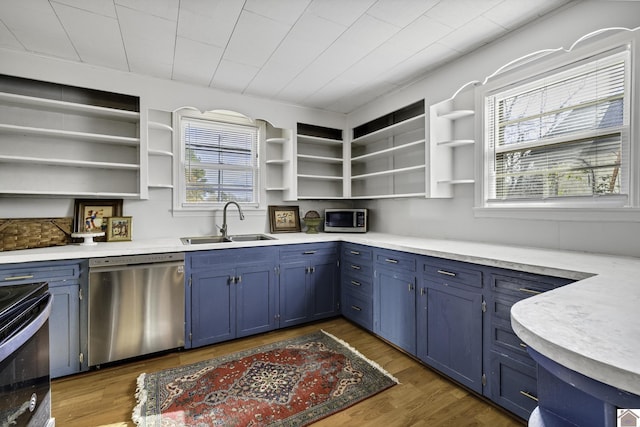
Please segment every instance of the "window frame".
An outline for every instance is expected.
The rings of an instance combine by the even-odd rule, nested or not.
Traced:
[[[476,134],[480,136],[476,149],[477,160],[474,215],[478,217],[491,217],[502,218],[581,221],[589,220],[628,221],[640,221],[640,174],[638,168],[640,145],[638,138],[640,127],[640,120],[636,113],[640,105],[637,74],[637,65],[639,51],[638,32],[623,31],[617,34],[597,37],[593,40],[569,50],[559,49],[531,57],[527,55],[528,60],[503,71],[485,84],[475,87],[476,125]],[[494,160],[488,139],[488,131],[485,127],[486,113],[486,98],[497,92],[505,92],[519,86],[524,86],[546,74],[551,75],[562,69],[568,69],[607,53],[619,51],[625,46],[629,52],[626,73],[627,85],[625,97],[625,112],[628,122],[624,130],[622,149],[627,153],[627,196],[590,197],[544,200],[511,200],[495,202],[489,199],[492,178],[489,168]]]
[[[256,128],[257,136],[253,150],[253,154],[256,158],[253,170],[254,182],[253,193],[255,198],[253,202],[237,202],[244,208],[263,209],[262,202],[264,198],[262,184],[263,180],[263,169],[260,163],[263,156],[262,150],[265,131],[264,123],[253,120],[239,113],[226,110],[215,110],[202,112],[194,108],[187,107],[174,111],[173,123],[174,135],[174,157],[173,180],[174,184],[173,199],[173,209],[174,213],[184,212],[215,211],[220,209],[228,202],[192,203],[186,201],[185,152],[185,142],[183,138],[182,125],[184,119],[201,120],[208,122],[218,122],[224,124],[250,126]]]

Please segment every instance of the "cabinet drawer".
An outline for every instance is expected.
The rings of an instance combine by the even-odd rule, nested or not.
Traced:
[[[371,331],[373,327],[373,319],[372,300],[350,293],[345,293],[343,296],[343,301],[342,312],[344,316]]]
[[[495,352],[491,352],[491,396],[494,401],[523,418],[528,419],[531,413],[537,405],[537,385],[536,368]]]
[[[494,293],[490,299],[489,311],[492,316],[510,322],[510,311],[512,306],[521,299],[523,299],[516,295],[506,295],[502,294]]]
[[[343,260],[342,264],[342,268],[344,273],[349,273],[355,276],[366,277],[372,277],[373,273],[373,269],[372,265],[363,264],[352,262],[348,260]]]
[[[356,259],[361,260],[358,262],[371,262],[373,257],[373,251],[371,247],[346,243],[343,243],[342,248],[342,256],[350,258],[355,261]]]
[[[470,269],[466,264],[442,260],[430,259],[423,264],[423,273],[429,277],[429,279],[438,283],[459,285],[477,287],[482,287],[482,272],[479,270]]]
[[[289,245],[280,248],[280,259],[285,260],[294,258],[298,258],[302,259],[307,257],[318,256],[326,256],[337,255],[337,243],[328,243],[324,244],[303,244]]]
[[[512,274],[492,273],[489,278],[491,288],[496,292],[508,294],[516,296],[520,299],[524,299],[556,288],[572,282],[572,280],[560,278],[556,278],[547,276],[539,276],[515,272]]]
[[[229,264],[236,264],[239,262],[242,264],[271,262],[275,260],[275,256],[278,250],[272,247],[266,248],[243,248],[216,250],[203,251],[187,253],[187,263],[191,269],[207,268]]]
[[[373,287],[371,277],[362,277],[358,275],[351,274],[343,271],[342,284],[343,292],[349,293],[352,290],[363,294],[371,296],[373,293]]]
[[[410,272],[416,272],[417,256],[397,251],[380,250],[375,252],[375,261],[378,266],[382,266],[385,268]]]
[[[526,344],[517,336],[511,327],[509,322],[495,318],[491,318],[491,343],[492,349],[501,352],[507,351],[522,359],[522,361],[533,366],[535,363],[528,353]]]
[[[31,265],[23,264],[14,268],[8,268],[0,270],[0,285],[7,285],[27,283],[42,281],[52,282],[78,279],[80,274],[80,267],[78,263],[73,264],[53,265],[41,265],[35,264]]]

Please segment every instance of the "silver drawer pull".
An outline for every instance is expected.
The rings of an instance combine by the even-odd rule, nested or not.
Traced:
[[[315,251],[304,251],[303,254],[305,255],[309,255],[314,254],[318,251],[313,250]]]
[[[456,275],[456,273],[448,272],[450,271],[441,270],[437,270],[438,273],[441,274],[453,277],[457,276]]]
[[[363,310],[360,307],[353,305],[350,307],[354,310],[359,311]]]
[[[385,258],[385,262],[387,262],[397,264],[398,262],[398,260],[392,259],[387,258],[386,260]]]
[[[535,396],[525,391],[521,390],[520,393],[521,394],[526,397],[536,402],[538,402],[538,398]]]
[[[17,276],[5,277],[4,279],[5,281],[20,280],[31,279],[35,276],[31,275],[24,275],[22,276]]]
[[[353,255],[360,255],[360,253],[361,252],[352,250],[349,252]]]
[[[353,280],[351,280],[351,284],[355,286],[361,286],[361,283],[357,281]]]
[[[535,295],[543,293],[541,291],[533,290],[534,289],[523,288],[519,288],[519,291],[526,293]]]
[[[360,266],[356,265],[351,265],[351,268],[356,270],[360,270],[361,268]]]
[[[526,349],[528,347],[527,344],[526,344],[522,342],[518,345],[521,345],[519,346]]]

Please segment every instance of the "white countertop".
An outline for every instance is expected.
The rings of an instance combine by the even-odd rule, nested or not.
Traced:
[[[277,240],[235,243],[220,243],[184,246],[178,238],[156,239],[126,242],[107,242],[92,246],[71,245],[59,247],[0,252],[0,264],[165,252],[174,252],[329,241],[346,241],[485,265],[573,279],[577,282],[516,303],[512,309],[512,326],[522,340],[541,354],[571,369],[612,386],[640,395],[640,259],[636,258],[457,241],[419,238],[370,232],[366,234],[316,234],[290,233],[273,235]]]

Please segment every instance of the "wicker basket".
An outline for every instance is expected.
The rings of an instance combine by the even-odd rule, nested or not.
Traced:
[[[71,235],[73,218],[70,217],[66,218],[29,218],[21,219],[17,218],[5,219],[0,219],[0,251],[6,251],[22,249],[37,248],[66,245],[71,242]]]

